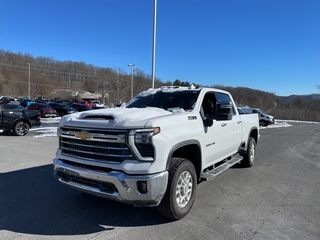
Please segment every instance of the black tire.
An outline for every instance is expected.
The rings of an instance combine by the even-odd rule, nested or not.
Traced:
[[[13,132],[14,130],[15,135],[19,136],[23,136],[27,134],[29,132],[29,128],[30,128],[28,124],[27,123],[22,121],[18,121],[14,126]]]
[[[250,137],[248,141],[248,147],[246,152],[243,156],[243,160],[241,161],[241,165],[244,167],[252,167],[255,161],[256,149],[256,142],[254,138]]]
[[[268,124],[264,121],[263,120],[259,122],[259,125],[263,127],[267,126]]]
[[[169,177],[167,189],[165,194],[160,204],[157,208],[160,214],[166,217],[176,220],[181,219],[187,215],[191,208],[195,200],[196,193],[197,177],[195,168],[192,162],[186,159],[182,158],[172,158],[169,169]]]

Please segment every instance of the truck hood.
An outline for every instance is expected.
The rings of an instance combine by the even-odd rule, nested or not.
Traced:
[[[131,128],[140,127],[144,127],[148,121],[153,120],[151,119],[174,114],[166,110],[157,108],[148,107],[146,108],[114,108],[93,110],[82,112],[75,113],[67,115],[61,118],[59,125],[62,126],[68,126],[98,128],[103,128],[108,127],[112,128],[123,127]]]

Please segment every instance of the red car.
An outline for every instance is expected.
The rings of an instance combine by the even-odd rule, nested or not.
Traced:
[[[93,106],[93,102],[92,101],[88,101],[85,103],[88,107],[92,108]]]
[[[57,117],[57,111],[49,106],[47,103],[33,103],[27,107],[29,108],[27,109],[34,110],[40,110],[41,116],[43,118],[53,117]]]

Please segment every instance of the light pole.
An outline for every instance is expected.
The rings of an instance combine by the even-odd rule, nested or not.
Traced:
[[[28,98],[31,99],[30,96],[30,63],[28,63]]]
[[[156,29],[157,11],[157,0],[154,0],[154,4],[153,21],[153,35],[152,52],[152,88],[154,88],[155,72],[155,64],[156,46]]]
[[[135,64],[129,64],[127,65],[131,67],[131,100],[133,97],[133,68],[137,65]]]

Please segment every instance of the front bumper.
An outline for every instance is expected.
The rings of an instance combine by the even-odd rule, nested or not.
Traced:
[[[53,162],[54,164],[54,175],[59,182],[87,193],[101,197],[126,203],[131,204],[137,207],[150,207],[159,205],[165,193],[168,180],[168,172],[166,171],[154,174],[146,175],[128,175],[119,171],[109,171],[98,169],[90,169],[80,165],[76,165],[56,158]],[[143,191],[139,188],[140,182],[147,183],[147,191]]]
[[[41,116],[46,118],[49,117],[56,117],[57,115],[58,114],[50,113],[46,113]]]

